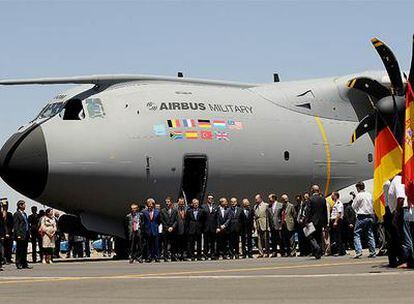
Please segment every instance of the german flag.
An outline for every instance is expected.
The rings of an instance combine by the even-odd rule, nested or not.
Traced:
[[[401,172],[402,158],[402,151],[401,147],[394,136],[392,132],[383,119],[380,114],[376,114],[376,135],[375,140],[374,163],[374,193],[373,197],[374,203],[374,210],[378,218],[382,218],[385,212],[385,208],[383,200],[383,184],[396,175]]]
[[[403,153],[403,157],[404,161],[402,171],[402,181],[405,186],[406,194],[409,202],[412,204],[414,203],[414,153],[413,149],[414,129],[414,94],[410,83],[408,80],[407,84],[407,88],[405,104],[405,117],[404,132]]]

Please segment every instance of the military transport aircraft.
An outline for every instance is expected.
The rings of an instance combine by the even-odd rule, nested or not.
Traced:
[[[339,77],[300,81],[276,82],[265,84],[243,83],[176,77],[133,75],[104,75],[0,81],[0,85],[29,85],[76,84],[80,85],[53,98],[33,121],[22,127],[5,143],[0,153],[0,174],[4,181],[17,191],[37,201],[65,211],[70,214],[89,230],[124,237],[122,219],[131,202],[143,202],[149,195],[160,201],[166,195],[183,195],[189,200],[195,197],[202,198],[209,191],[218,196],[252,197],[253,193],[285,192],[292,194],[303,192],[312,183],[322,184],[325,193],[347,187],[360,180],[371,179],[373,174],[373,143],[369,136],[364,136],[351,145],[350,139],[352,134],[354,140],[365,132],[372,130],[372,115],[375,111],[392,112],[396,103],[400,109],[405,85],[397,63],[389,49],[377,39],[374,45],[384,62],[388,72],[367,72]]]

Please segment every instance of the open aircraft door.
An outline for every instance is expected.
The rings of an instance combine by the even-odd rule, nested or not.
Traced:
[[[204,198],[205,192],[207,187],[208,173],[208,160],[207,155],[201,154],[186,154],[183,159],[183,170],[181,186],[180,194],[182,194],[188,204],[195,198],[199,199],[201,204]]]

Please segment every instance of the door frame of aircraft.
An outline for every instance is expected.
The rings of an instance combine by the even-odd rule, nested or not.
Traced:
[[[185,154],[183,157],[182,176],[181,180],[180,195],[183,195],[187,203],[191,202],[192,198],[196,198],[199,199],[201,205],[203,201],[207,187],[208,179],[208,158],[206,154]],[[197,189],[190,189],[195,188]]]

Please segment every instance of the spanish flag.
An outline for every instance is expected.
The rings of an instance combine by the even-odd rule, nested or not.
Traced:
[[[383,187],[384,183],[396,175],[401,172],[402,158],[402,151],[401,147],[395,138],[392,132],[378,112],[377,114],[376,123],[375,152],[374,150],[374,193],[373,197],[374,203],[374,210],[378,218],[382,218],[385,212],[385,209],[383,197]]]
[[[404,161],[402,171],[402,181],[405,187],[408,200],[412,205],[414,202],[414,155],[413,146],[414,118],[414,94],[410,83],[408,80],[407,84],[407,88],[405,104],[405,117],[404,132],[403,153],[403,157]]]

